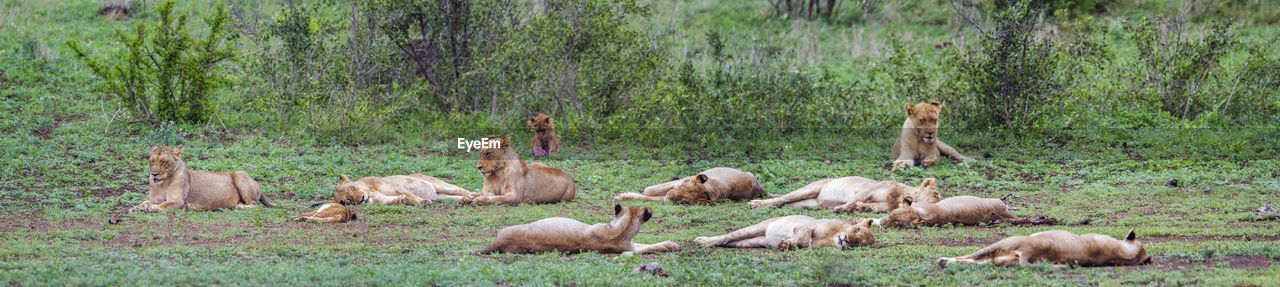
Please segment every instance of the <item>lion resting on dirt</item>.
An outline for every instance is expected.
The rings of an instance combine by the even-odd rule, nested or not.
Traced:
[[[321,205],[317,210],[301,214],[294,218],[295,221],[309,221],[323,223],[341,223],[357,219],[356,213],[354,211],[338,202],[334,201]]]
[[[840,249],[845,249],[853,247],[874,244],[874,239],[870,230],[872,219],[855,219],[852,223],[835,219],[815,219],[811,217],[802,215],[793,215],[773,218],[732,232],[724,235],[709,237],[697,237],[693,243],[706,247],[724,246],[734,248],[759,248],[770,247],[785,250],[793,248],[833,247]]]
[[[555,251],[574,253],[589,251],[609,253],[633,252],[637,254],[670,251],[677,251],[682,247],[673,241],[666,241],[651,245],[635,243],[631,240],[640,230],[643,224],[652,217],[652,210],[648,207],[642,207],[614,205],[615,218],[612,222],[589,225],[573,219],[558,217],[542,219],[529,224],[510,226],[499,231],[495,242],[481,249],[472,251],[476,254],[484,254],[496,252],[515,253],[533,253]]]
[[[972,196],[957,196],[944,199],[935,203],[921,202],[914,202],[905,198],[902,205],[883,218],[875,220],[874,224],[889,227],[905,228],[921,226],[932,226],[948,224],[973,225],[985,223],[1040,224],[1051,224],[1056,223],[1056,219],[1043,217],[1025,218],[1016,217],[1010,213],[1009,209],[1001,199],[980,198]]]
[[[255,207],[258,202],[269,207],[276,207],[262,194],[259,184],[245,172],[239,170],[231,172],[188,170],[180,156],[183,151],[182,145],[175,147],[153,145],[149,146],[150,176],[150,184],[149,199],[130,209],[130,212],[168,211],[173,209],[212,210],[227,208],[244,208]]]
[[[1058,264],[1089,266],[1143,265],[1151,263],[1151,257],[1146,255],[1141,242],[1135,240],[1136,235],[1131,228],[1124,240],[1119,240],[1109,236],[1100,234],[1089,234],[1077,235],[1067,231],[1056,230],[1040,232],[1027,236],[1014,236],[1003,239],[989,246],[969,255],[954,258],[944,257],[938,259],[937,264],[941,267],[951,264],[993,264],[1003,266],[1034,264],[1043,261]]]
[[[938,119],[941,106],[939,102],[934,101],[929,103],[921,103],[914,106],[908,103],[906,104],[907,118],[903,125],[902,131],[893,146],[891,154],[894,159],[893,167],[904,167],[919,166],[928,167],[934,165],[940,154],[962,161],[971,161],[972,159],[961,154],[953,148],[937,139]]]
[[[386,205],[391,204],[429,204],[441,198],[452,199],[460,199],[473,193],[466,190],[433,177],[420,174],[402,175],[396,175],[384,177],[364,177],[352,182],[345,174],[340,174],[338,183],[335,187],[334,200],[339,203],[350,205],[354,204],[373,203]]]
[[[854,176],[820,180],[784,195],[769,199],[753,200],[748,204],[754,208],[769,206],[785,206],[807,208],[820,207],[830,209],[836,212],[850,212],[854,211],[875,212],[887,212],[896,209],[903,200],[907,198],[920,202],[936,202],[942,198],[937,189],[936,179],[929,178],[922,181],[920,187],[913,187],[902,183],[890,181],[880,181]]]
[[[559,151],[561,147],[561,141],[555,130],[555,125],[552,118],[542,113],[538,113],[526,123],[534,130],[535,134],[531,145],[535,155],[546,155],[553,154]]]
[[[571,176],[565,171],[539,163],[526,164],[510,146],[510,134],[505,137],[501,139],[499,147],[482,149],[477,167],[484,177],[482,194],[465,195],[461,201],[465,203],[486,204],[552,203],[577,199],[575,183]]]
[[[647,187],[643,190],[643,194],[631,192],[621,194],[615,197],[615,200],[634,200],[667,201],[697,205],[706,204],[722,199],[739,200],[757,198],[766,194],[756,178],[753,174],[730,168],[718,167],[706,170],[696,175],[670,181]]]

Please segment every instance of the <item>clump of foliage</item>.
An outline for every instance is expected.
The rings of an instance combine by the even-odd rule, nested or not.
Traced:
[[[1059,68],[1065,57],[1054,48],[1055,43],[1047,38],[1037,37],[1037,32],[1042,26],[1044,8],[1025,0],[1009,4],[1006,8],[997,12],[987,24],[967,9],[957,6],[957,11],[976,28],[981,35],[959,62],[961,79],[968,83],[971,90],[967,95],[962,95],[961,102],[967,105],[973,112],[967,114],[971,121],[1014,129],[1032,126],[1046,114],[1046,105],[1059,97],[1066,81],[1059,76],[1070,76]]]
[[[1174,116],[1185,119],[1192,118],[1209,109],[1218,97],[1225,97],[1205,88],[1212,73],[1219,68],[1223,56],[1234,50],[1238,43],[1229,22],[1214,22],[1208,31],[1198,39],[1186,34],[1181,21],[1176,18],[1168,19],[1155,19],[1144,17],[1130,23],[1127,28],[1138,48],[1140,71],[1136,71],[1144,81],[1143,89],[1136,92],[1138,96],[1159,105],[1160,109]]]
[[[222,71],[221,63],[234,58],[234,50],[226,32],[228,15],[223,3],[216,3],[202,15],[205,31],[196,31],[188,25],[189,12],[176,12],[174,1],[167,1],[156,7],[156,21],[140,20],[131,33],[119,33],[119,39],[124,46],[119,52],[103,56],[90,55],[83,43],[74,39],[68,40],[67,44],[78,59],[96,75],[102,79],[101,88],[116,99],[120,107],[128,111],[136,119],[153,123],[172,121],[191,123],[211,120],[215,109],[212,94],[227,84]]]

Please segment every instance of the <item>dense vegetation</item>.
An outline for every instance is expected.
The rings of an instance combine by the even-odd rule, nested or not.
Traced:
[[[1275,285],[1276,221],[1256,221],[1252,209],[1277,198],[1280,143],[1280,10],[1274,1],[1202,0],[949,1],[631,0],[226,1],[221,3],[156,1],[0,1],[0,174],[0,283],[99,285],[152,284],[485,284],[520,283],[609,285],[621,283],[686,284],[1059,284],[1065,280],[1085,283]],[[690,240],[789,213],[848,218],[825,210],[747,209],[742,202],[695,207],[650,202],[657,215],[636,240],[676,240],[690,248],[680,252],[646,256],[581,254],[471,256],[453,253],[487,243],[497,228],[558,215],[593,223],[606,220],[613,195],[714,166],[730,166],[757,174],[767,191],[778,195],[822,178],[855,175],[914,184],[927,177],[939,178],[944,195],[1022,196],[1020,215],[1049,214],[1068,224],[1053,227],[979,226],[876,231],[877,245],[849,250],[716,250],[689,246]],[[481,189],[473,155],[457,149],[456,139],[510,133],[524,157],[566,169],[576,178],[583,200],[554,206],[476,207],[447,202],[430,206],[359,206],[361,221],[337,225],[294,224],[287,219],[329,196],[338,173],[365,176],[425,172],[473,190]],[[932,259],[968,253],[1001,237],[1057,229],[1118,235],[1136,226],[1158,264],[1140,268],[986,268],[937,269]],[[120,212],[146,198],[146,144],[185,145],[190,168],[248,171],[283,208],[131,215]],[[979,161],[963,164],[946,160],[937,168],[888,169],[888,149],[903,120],[903,104],[942,100],[942,138]],[[527,117],[536,111],[553,115],[565,143],[565,153],[548,157],[529,154]],[[630,268],[647,261],[661,262],[669,277],[629,275]]]

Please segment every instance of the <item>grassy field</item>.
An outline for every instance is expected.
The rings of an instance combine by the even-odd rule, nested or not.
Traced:
[[[477,154],[456,149],[456,137],[485,137],[488,133],[403,132],[396,141],[371,145],[340,144],[334,139],[260,136],[256,130],[233,123],[229,134],[220,125],[178,124],[156,128],[111,117],[101,93],[90,88],[95,78],[71,58],[62,40],[73,37],[103,48],[113,32],[129,24],[97,17],[98,1],[0,1],[0,175],[0,283],[11,285],[572,285],[1148,285],[1280,285],[1280,226],[1275,219],[1256,220],[1253,210],[1268,202],[1280,202],[1280,132],[1274,124],[1252,128],[1158,127],[1081,131],[1075,136],[944,130],[941,138],[977,160],[966,164],[948,160],[933,168],[888,169],[894,129],[835,128],[761,139],[721,137],[695,143],[655,145],[639,141],[592,141],[596,137],[566,137],[563,154],[537,157],[526,151],[530,132],[518,125],[507,129],[525,159],[565,169],[576,179],[580,200],[550,205],[474,206],[445,201],[427,206],[356,206],[360,220],[343,224],[292,223],[289,218],[330,197],[338,174],[361,176],[425,173],[478,192],[482,177],[475,169]],[[767,191],[777,196],[819,179],[852,175],[916,184],[928,177],[938,178],[943,196],[999,197],[1011,193],[1024,198],[1011,202],[1019,216],[1046,215],[1063,220],[1059,226],[972,226],[874,230],[877,244],[848,250],[814,249],[782,252],[762,249],[711,249],[692,246],[694,237],[716,235],[772,217],[799,214],[823,218],[880,217],[875,213],[835,214],[829,211],[780,208],[749,209],[745,202],[722,202],[709,206],[685,206],[667,203],[623,202],[652,207],[656,215],[634,239],[644,244],[674,239],[685,247],[683,251],[648,255],[585,254],[475,255],[457,253],[487,245],[500,228],[556,216],[594,223],[610,220],[612,196],[720,165],[755,173]],[[937,268],[937,257],[965,255],[1004,237],[1055,229],[1120,236],[1133,227],[1156,263],[1147,266],[1052,269],[1047,265],[1017,268],[973,267]],[[224,211],[129,214],[124,211],[146,198],[146,147],[153,143],[184,146],[189,169],[246,171],[262,184],[265,195],[282,207]],[[878,56],[874,45],[886,32],[755,23],[764,14],[759,5],[710,8],[707,1],[685,1],[680,5],[656,5],[656,22],[699,27],[728,27],[743,23],[763,24],[773,37],[825,43],[811,60],[814,66]],[[945,39],[947,29],[916,24],[911,42],[923,45]],[[630,270],[645,262],[658,262],[669,276],[633,275]],[[704,32],[693,27],[683,32],[696,42]],[[886,108],[900,109],[901,103],[885,103]],[[901,122],[896,116],[876,122]]]

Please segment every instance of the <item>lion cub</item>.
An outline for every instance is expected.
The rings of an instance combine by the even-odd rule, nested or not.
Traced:
[[[893,167],[904,167],[919,166],[928,167],[934,165],[941,154],[962,161],[971,161],[972,159],[961,154],[953,148],[937,139],[939,113],[942,106],[939,102],[933,101],[928,103],[921,103],[913,106],[909,103],[906,104],[907,117],[902,127],[902,131],[892,147],[891,154],[894,160]]]
[[[1141,242],[1137,242],[1135,232],[1131,228],[1123,241],[1106,235],[1098,234],[1089,234],[1077,235],[1067,231],[1056,230],[1040,232],[1027,236],[1014,236],[1003,239],[989,246],[969,255],[954,258],[944,257],[938,259],[937,264],[941,267],[951,264],[993,264],[1003,266],[1034,264],[1043,261],[1058,264],[1094,266],[1143,265],[1151,263],[1151,257],[1146,255]]]
[[[615,200],[634,200],[667,201],[687,204],[702,205],[723,199],[738,200],[758,198],[766,194],[756,178],[753,174],[730,168],[719,167],[706,170],[696,175],[678,179],[673,178],[671,181],[647,187],[643,190],[643,194],[631,192],[621,194],[615,197]]]
[[[150,171],[149,175],[150,183],[149,199],[130,209],[129,212],[165,211],[174,209],[211,210],[226,208],[244,208],[255,207],[258,202],[269,207],[276,207],[262,194],[259,184],[245,172],[238,170],[232,172],[188,170],[181,156],[183,146],[172,147],[153,145],[149,147]]]
[[[534,130],[535,134],[531,145],[535,155],[546,155],[553,154],[559,151],[561,147],[561,141],[555,130],[555,125],[552,118],[542,113],[539,113],[526,122]]]
[[[477,254],[484,254],[496,252],[515,253],[535,253],[553,251],[574,253],[588,251],[596,251],[602,253],[610,253],[633,252],[637,254],[680,250],[680,245],[672,241],[666,241],[655,244],[642,244],[633,242],[632,238],[639,232],[643,224],[652,218],[652,210],[648,207],[642,207],[614,205],[615,218],[612,222],[589,225],[573,219],[559,217],[547,218],[527,224],[506,227],[499,231],[495,242],[481,249],[472,251]]]
[[[482,194],[472,194],[464,196],[460,201],[465,203],[486,204],[552,203],[577,199],[575,182],[566,171],[536,162],[529,164],[522,160],[510,145],[510,134],[501,140],[499,147],[482,149],[476,167],[484,177]]]
[[[913,187],[902,183],[890,181],[880,181],[854,176],[820,180],[784,195],[770,199],[752,200],[748,205],[754,208],[768,206],[780,206],[784,205],[792,207],[809,208],[819,207],[841,212],[861,211],[866,212],[887,212],[897,208],[904,198],[909,198],[919,202],[936,202],[941,199],[941,195],[937,190],[937,183],[935,178],[928,178],[922,181],[919,187]]]
[[[374,203],[386,205],[391,204],[429,204],[440,198],[459,199],[472,193],[461,188],[445,182],[436,178],[420,174],[402,175],[396,175],[384,177],[364,177],[352,182],[345,174],[340,174],[338,183],[335,187],[334,200],[342,204],[351,204]]]
[[[1005,203],[1001,199],[980,198],[972,196],[955,196],[934,203],[920,202],[914,202],[909,199],[904,199],[903,204],[883,218],[875,220],[874,224],[890,227],[906,228],[920,226],[930,226],[941,225],[950,223],[955,224],[970,225],[1008,220],[1013,220],[1017,218],[1010,213]]]
[[[874,244],[874,239],[870,230],[872,219],[855,219],[852,223],[835,219],[815,219],[811,217],[802,215],[791,215],[793,216],[776,217],[724,235],[709,237],[697,237],[693,243],[706,247],[724,246],[734,248],[756,248],[771,247],[783,250],[794,248],[833,247],[841,249]]]
[[[323,223],[341,223],[357,219],[356,213],[348,207],[338,202],[334,201],[321,205],[316,211],[307,212],[299,215],[294,218],[295,221],[309,221]]]

